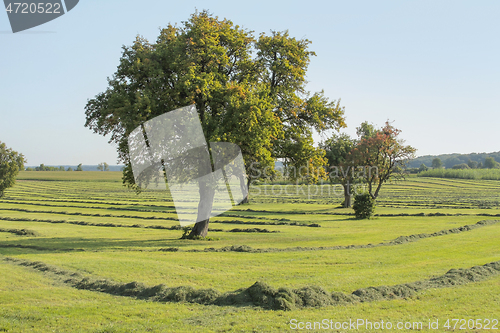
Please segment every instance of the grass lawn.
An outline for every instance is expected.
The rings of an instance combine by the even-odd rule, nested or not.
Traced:
[[[182,230],[176,230],[176,212],[170,200],[163,192],[147,191],[138,195],[121,186],[121,172],[21,172],[17,185],[8,190],[0,202],[0,332],[292,332],[291,322],[320,322],[324,319],[340,322],[361,319],[374,322],[423,322],[423,332],[445,331],[444,325],[447,319],[500,319],[500,272],[473,282],[421,290],[407,297],[334,305],[298,306],[288,311],[277,310],[251,303],[218,306],[184,302],[163,302],[76,288],[64,279],[72,273],[91,279],[105,279],[120,284],[136,282],[150,287],[161,284],[171,287],[211,288],[223,294],[250,287],[258,281],[276,289],[284,287],[296,290],[313,286],[329,293],[340,292],[348,295],[361,288],[401,285],[442,276],[452,269],[478,266],[500,260],[500,222],[469,228],[455,229],[485,220],[500,220],[500,182],[492,180],[417,178],[385,185],[377,202],[376,217],[369,220],[355,220],[350,209],[338,208],[343,198],[326,186],[296,186],[285,190],[277,185],[259,185],[251,188],[251,204],[236,207],[211,221],[209,234],[214,240],[181,240]],[[61,269],[61,275],[20,265],[9,259],[39,262]],[[429,320],[440,323],[440,330],[428,329]],[[408,241],[397,242],[400,236],[422,235]],[[268,232],[249,232],[254,227]],[[358,331],[375,331],[362,326]],[[236,227],[247,232],[233,232]],[[309,331],[343,331],[315,329]]]

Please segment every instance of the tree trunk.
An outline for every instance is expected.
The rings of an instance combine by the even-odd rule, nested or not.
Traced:
[[[249,202],[249,189],[251,181],[250,177],[249,176],[247,182],[246,186],[247,194],[241,203],[242,204],[248,204]],[[245,184],[244,179],[240,179],[240,184],[242,188],[242,192],[243,191]]]
[[[207,219],[196,223],[188,236],[188,238],[193,239],[191,238],[198,237],[206,237],[208,232],[209,220],[210,219]]]
[[[343,184],[344,192],[344,208],[351,208],[352,204],[351,203],[352,196],[350,192],[350,185],[348,182],[347,184]]]
[[[208,232],[209,219],[212,209],[215,192],[214,184],[212,176],[208,180],[200,181],[199,184],[199,189],[200,199],[198,207],[198,213],[197,222],[194,226],[187,238],[191,239],[197,237],[206,237]]]

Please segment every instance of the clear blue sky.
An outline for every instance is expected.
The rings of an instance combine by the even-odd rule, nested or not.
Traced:
[[[112,76],[121,57],[121,45],[130,45],[138,34],[154,42],[161,26],[186,20],[196,10],[206,9],[256,33],[288,29],[292,36],[312,40],[311,50],[317,53],[310,65],[308,73],[309,89],[315,91],[323,89],[330,99],[341,98],[346,110],[347,133],[355,136],[355,127],[366,120],[380,126],[389,118],[402,132],[401,136],[418,150],[418,155],[499,151],[500,97],[500,0],[467,1],[410,0],[400,1],[271,1],[172,1],[80,0],[79,4],[69,13],[51,22],[24,32],[12,34],[6,12],[0,13],[0,140],[27,157],[28,165],[95,164],[102,162],[117,164],[116,149],[107,140],[84,127],[84,107],[87,100],[107,88],[106,78]]]

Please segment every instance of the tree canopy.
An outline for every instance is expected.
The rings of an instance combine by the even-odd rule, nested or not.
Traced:
[[[346,209],[351,207],[351,198],[353,189],[352,186],[356,181],[356,177],[355,177],[352,169],[356,167],[353,164],[352,152],[358,141],[350,137],[349,135],[344,133],[337,135],[335,134],[319,146],[326,152],[326,158],[328,162],[327,169],[329,178],[332,183],[339,183],[343,186],[344,192],[344,201],[343,205]]]
[[[24,165],[26,161],[23,155],[9,148],[7,148],[6,144],[0,141],[0,196],[1,198],[4,194],[5,189],[14,186],[16,178],[20,170],[24,170]]]
[[[261,34],[257,39],[251,31],[243,29],[226,19],[220,19],[203,10],[194,14],[179,26],[169,25],[161,31],[155,43],[138,36],[132,46],[125,46],[116,72],[108,81],[108,89],[89,100],[85,108],[86,118],[85,126],[102,135],[111,135],[110,141],[116,143],[120,160],[125,164],[123,180],[125,184],[137,190],[131,168],[127,142],[128,135],[137,127],[146,121],[171,110],[194,104],[199,114],[205,136],[208,142],[228,142],[237,144],[241,149],[244,157],[247,174],[251,177],[262,176],[262,170],[274,170],[274,160],[280,157],[297,168],[306,163],[320,168],[325,162],[321,150],[313,147],[312,130],[337,129],[344,126],[344,110],[339,101],[329,101],[322,92],[311,93],[306,90],[306,73],[310,58],[314,53],[308,50],[310,40],[291,38],[287,32],[273,32],[269,35]]]
[[[354,164],[363,169],[363,172],[359,173],[368,185],[368,192],[374,200],[377,198],[383,184],[392,178],[399,178],[404,176],[403,169],[411,159],[415,157],[416,149],[409,145],[404,145],[404,141],[398,137],[402,130],[394,128],[388,120],[381,129],[376,131],[370,136],[362,136],[359,142],[352,152]]]
[[[347,208],[351,206],[352,185],[358,183],[365,183],[368,187],[368,192],[374,200],[378,197],[382,184],[393,178],[401,177],[403,169],[410,159],[414,157],[416,149],[408,145],[404,145],[404,141],[398,137],[401,131],[393,126],[388,122],[380,129],[376,129],[374,125],[364,122],[357,128],[358,139],[352,139],[346,134],[334,135],[319,146],[327,152],[329,179],[335,183],[340,183],[344,188],[344,207]]]
[[[441,159],[436,157],[432,161],[432,168],[436,169],[438,168],[442,168],[443,164],[441,160]]]
[[[484,163],[484,168],[492,169],[493,168],[500,168],[500,163],[496,162],[493,157],[486,157]]]
[[[100,171],[109,171],[109,165],[105,162],[101,163],[99,163],[97,167],[97,170]]]

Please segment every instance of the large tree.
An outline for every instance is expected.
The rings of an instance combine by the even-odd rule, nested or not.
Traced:
[[[109,89],[89,100],[86,106],[86,126],[102,135],[111,135],[110,141],[117,144],[120,161],[125,164],[123,180],[126,185],[140,191],[134,181],[128,149],[127,138],[132,131],[146,121],[171,110],[194,104],[199,114],[205,137],[208,142],[229,142],[237,144],[243,153],[247,175],[252,176],[262,175],[262,170],[273,170],[275,158],[290,158],[289,145],[305,143],[306,148],[311,146],[312,129],[322,130],[344,126],[343,109],[338,102],[331,102],[321,93],[310,94],[305,89],[305,75],[312,52],[308,51],[309,41],[292,38],[285,32],[281,33],[273,32],[271,36],[261,35],[257,40],[251,32],[243,29],[226,19],[220,19],[204,11],[194,14],[179,27],[171,25],[161,31],[154,44],[138,36],[132,46],[124,47],[120,63],[113,77],[108,79]],[[195,223],[190,237],[207,235],[209,219]],[[303,154],[310,153],[309,160],[316,161],[310,149],[304,149]],[[200,187],[200,195],[211,195],[202,192]]]
[[[6,144],[0,141],[0,196],[1,198],[4,194],[5,189],[11,187],[15,184],[16,176],[18,175],[19,171],[24,169],[24,165],[26,161],[23,155],[9,148],[7,148]]]

